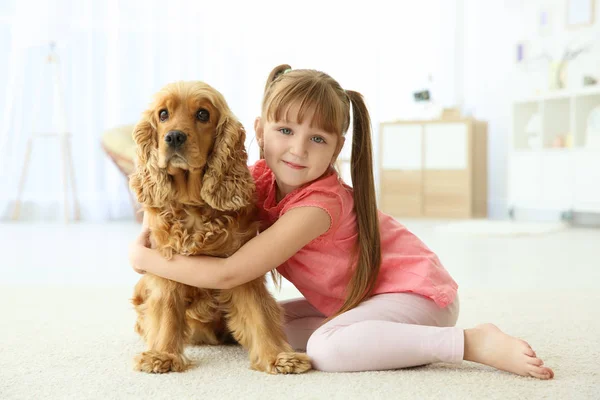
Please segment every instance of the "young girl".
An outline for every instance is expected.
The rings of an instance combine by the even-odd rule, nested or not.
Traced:
[[[431,250],[397,221],[377,210],[372,165],[370,119],[361,94],[344,89],[328,75],[314,70],[293,70],[286,64],[272,70],[266,85],[261,116],[255,120],[256,135],[261,151],[261,160],[251,167],[257,190],[258,204],[262,226],[261,233],[228,258],[215,258],[207,256],[176,256],[168,262],[157,251],[146,248],[148,233],[145,229],[129,250],[132,267],[139,273],[147,272],[182,283],[203,288],[221,289],[234,287],[262,276],[275,268],[301,292],[306,298],[283,302],[286,335],[293,348],[306,351],[312,359],[314,368],[323,371],[358,371],[396,369],[438,362],[458,363],[466,359],[520,375],[549,380],[554,375],[525,341],[509,336],[490,323],[465,330],[455,327],[459,311],[457,285]],[[344,184],[333,168],[345,140],[344,136],[349,127],[351,108],[353,120],[351,174],[354,189]]]

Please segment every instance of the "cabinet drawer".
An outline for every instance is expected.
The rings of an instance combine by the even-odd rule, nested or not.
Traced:
[[[425,170],[423,174],[423,184],[425,192],[432,191],[436,191],[458,193],[463,193],[466,195],[470,195],[471,180],[468,171],[464,170]]]
[[[469,197],[459,193],[434,193],[425,194],[423,205],[423,215],[429,217],[452,218],[469,218],[471,215],[470,201]]]
[[[408,194],[417,194],[421,196],[423,175],[422,171],[405,171],[385,170],[381,172],[381,193]]]
[[[470,178],[467,171],[462,171],[442,170],[438,171],[426,170],[424,174],[423,201],[423,211],[425,216],[432,217],[468,217],[471,213],[471,204],[472,200]]]
[[[396,217],[419,217],[423,216],[422,207],[421,195],[400,194],[382,194],[380,204],[381,211],[389,215]]]
[[[393,216],[422,216],[422,171],[401,171],[389,170],[381,172],[380,199],[380,207],[383,212]]]

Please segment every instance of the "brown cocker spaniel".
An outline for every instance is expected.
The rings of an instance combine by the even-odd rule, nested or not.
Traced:
[[[142,206],[149,224],[151,246],[170,259],[174,254],[195,255],[229,256],[257,234],[258,227],[254,203],[254,184],[247,166],[247,154],[244,147],[245,131],[230,110],[223,96],[212,87],[202,82],[177,82],[166,86],[157,94],[151,107],[144,112],[133,133],[137,148],[137,168],[130,178],[130,184]],[[185,344],[220,344],[232,337],[249,351],[251,368],[270,373],[302,373],[312,368],[306,354],[293,352],[283,332],[280,308],[266,288],[264,276],[229,290],[213,290],[196,288],[146,273],[136,284],[132,301],[138,314],[135,330],[146,340],[148,350],[135,357],[135,370],[156,373],[185,370],[191,363],[184,354]]]

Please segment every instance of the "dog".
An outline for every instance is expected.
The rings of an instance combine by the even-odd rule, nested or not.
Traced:
[[[222,257],[228,257],[257,234],[259,227],[254,201],[254,183],[247,165],[247,154],[244,146],[245,134],[243,127],[230,110],[222,94],[203,81],[170,83],[157,93],[153,102],[135,126],[133,135],[136,146],[136,169],[130,177],[130,185],[141,205],[150,230],[150,244],[169,260],[176,254],[190,256],[199,254]],[[282,325],[282,311],[266,287],[263,277],[231,289],[212,290],[193,287],[146,273],[135,286],[132,302],[137,313],[135,331],[145,339],[148,349],[136,357],[134,363],[136,370],[153,373],[181,372],[193,365],[184,353],[185,345],[215,345],[225,343],[232,338],[248,350],[252,369],[269,373],[303,373],[311,368],[310,359],[303,353],[295,353],[287,342]]]

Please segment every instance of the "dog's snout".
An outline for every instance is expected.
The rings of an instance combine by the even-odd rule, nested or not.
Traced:
[[[187,138],[187,136],[184,132],[177,130],[171,130],[173,131],[169,131],[165,137],[165,141],[168,145],[170,147],[174,148],[178,148],[182,146],[185,142]]]

